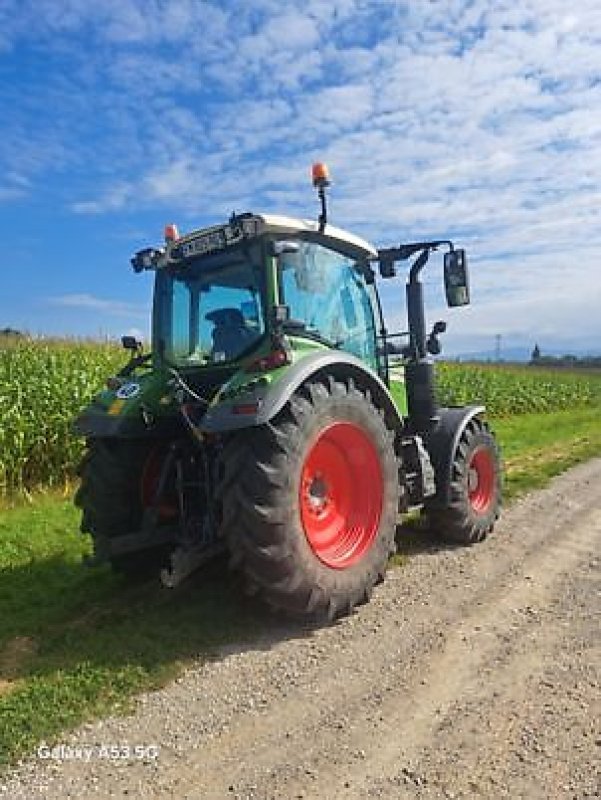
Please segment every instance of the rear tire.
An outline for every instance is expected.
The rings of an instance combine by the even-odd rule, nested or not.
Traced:
[[[141,525],[144,508],[144,484],[150,464],[154,470],[157,450],[156,442],[150,445],[146,442],[96,439],[89,442],[87,451],[79,467],[81,482],[75,497],[75,504],[82,510],[81,531],[90,534],[95,542],[102,546],[102,541],[138,531]],[[163,546],[111,557],[109,561],[114,571],[131,577],[144,578],[159,571],[166,561],[171,546]]]
[[[499,515],[502,497],[500,455],[496,440],[485,421],[475,416],[467,425],[459,440],[451,467],[450,502],[445,509],[427,509],[426,514],[431,529],[444,540],[463,545],[469,545],[482,541],[492,530]]]
[[[357,388],[351,380],[344,382],[331,379],[311,380],[295,393],[281,413],[268,425],[236,432],[225,446],[220,459],[216,501],[221,515],[220,533],[227,541],[233,568],[239,570],[250,593],[258,593],[271,607],[305,619],[334,619],[351,612],[355,606],[369,600],[374,585],[383,578],[394,541],[399,494],[398,465],[394,449],[394,434],[387,426],[382,412],[374,405],[368,391]]]

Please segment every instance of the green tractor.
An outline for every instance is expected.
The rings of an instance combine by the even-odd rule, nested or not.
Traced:
[[[155,570],[167,586],[174,586],[215,554],[226,551],[249,592],[257,593],[273,608],[309,619],[336,619],[369,599],[374,586],[384,578],[400,514],[420,508],[433,530],[451,542],[468,545],[480,541],[493,529],[501,501],[499,452],[480,405],[446,408],[436,402],[432,356],[440,352],[441,321],[427,334],[420,274],[432,252],[444,246],[444,278],[447,301],[451,307],[470,302],[465,253],[448,241],[419,242],[378,250],[362,239],[328,224],[325,188],[329,182],[325,165],[315,165],[312,178],[322,204],[318,222],[251,213],[233,215],[227,223],[179,236],[175,226],[166,226],[164,246],[140,250],[131,261],[135,271],[155,271],[152,351],[145,354],[135,338],[123,337],[131,359],[76,421],[76,431],[88,439],[76,501],[82,512],[82,530],[94,538],[94,563],[107,562],[125,574]],[[408,332],[387,333],[375,279],[393,279],[399,262],[414,258],[406,285]],[[405,336],[396,382],[391,380],[391,339]]]

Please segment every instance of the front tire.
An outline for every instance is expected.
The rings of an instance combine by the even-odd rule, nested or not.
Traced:
[[[330,379],[312,380],[295,393],[283,411],[270,424],[235,433],[222,451],[217,499],[221,514],[220,534],[226,538],[233,567],[240,571],[249,590],[260,594],[270,606],[296,616],[312,619],[334,619],[351,612],[355,606],[369,599],[374,585],[383,578],[389,556],[393,552],[399,493],[398,465],[394,449],[394,435],[368,393],[352,383]]]
[[[467,425],[461,436],[454,455],[451,467],[450,499],[447,508],[426,510],[430,526],[441,538],[452,543],[470,545],[481,541],[492,531],[500,512],[502,497],[500,455],[496,440],[485,421],[475,416]]]

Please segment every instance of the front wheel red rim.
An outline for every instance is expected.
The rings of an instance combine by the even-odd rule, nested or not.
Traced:
[[[471,507],[477,514],[486,514],[490,509],[495,498],[496,474],[495,461],[491,452],[488,448],[483,447],[475,449],[469,461],[467,477],[468,481],[468,494]]]
[[[321,431],[307,453],[302,469],[300,484],[300,516],[306,538],[313,552],[326,566],[336,569],[346,569],[360,561],[372,545],[379,527],[384,494],[383,477],[377,449],[363,428],[351,422],[336,422]]]

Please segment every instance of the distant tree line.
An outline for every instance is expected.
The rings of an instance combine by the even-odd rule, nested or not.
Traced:
[[[601,369],[601,356],[589,356],[579,357],[574,355],[568,354],[559,357],[543,355],[538,344],[535,345],[531,355],[530,365],[535,366],[562,367],[568,368]]]

